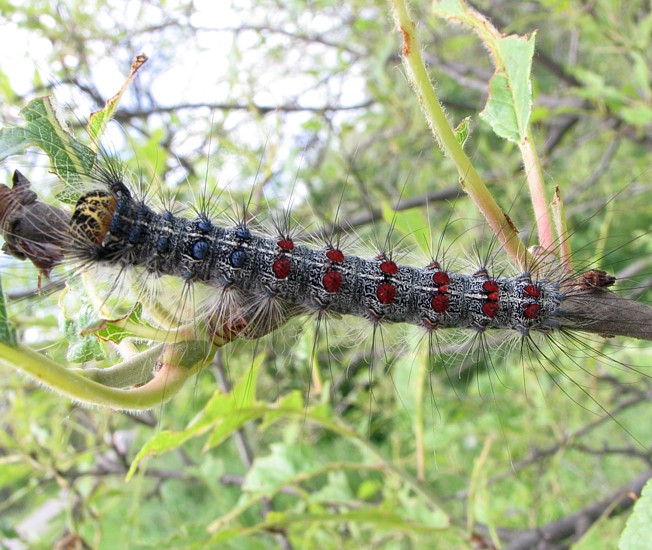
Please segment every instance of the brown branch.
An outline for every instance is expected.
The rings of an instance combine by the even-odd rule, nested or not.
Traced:
[[[563,301],[564,314],[560,320],[563,329],[596,334],[606,337],[621,336],[646,340],[652,340],[652,307],[645,304],[628,299],[605,289],[587,289],[578,292],[574,292]]]
[[[254,111],[261,115],[272,113],[311,112],[320,113],[350,111],[367,109],[374,104],[374,100],[367,100],[360,103],[348,105],[336,105],[326,104],[318,106],[299,105],[295,103],[274,105],[259,105],[248,103],[229,102],[225,103],[218,103],[212,102],[200,103],[178,104],[170,106],[158,106],[151,109],[139,110],[122,109],[116,112],[114,118],[119,122],[125,122],[135,118],[146,118],[154,114],[175,113],[184,110],[208,109],[212,111]]]
[[[610,517],[617,515],[630,508],[635,502],[646,483],[652,476],[652,470],[647,470],[618,489],[605,499],[590,505],[579,511],[558,520],[533,529],[519,532],[511,532],[501,531],[501,535],[508,543],[505,550],[528,550],[534,548],[549,548],[551,544],[560,542],[572,537],[576,539],[584,533],[599,519],[604,516]]]
[[[487,485],[493,485],[505,479],[513,478],[520,471],[534,465],[539,465],[543,461],[553,457],[563,450],[572,449],[582,452],[592,452],[575,441],[586,436],[607,422],[611,421],[622,412],[649,400],[650,396],[643,392],[620,404],[615,408],[609,411],[608,415],[601,416],[573,432],[566,435],[560,440],[551,445],[533,448],[526,457],[510,464],[510,468],[487,479]],[[450,495],[457,500],[467,500],[471,491],[468,488]],[[636,450],[637,458],[643,458],[649,462],[649,450],[640,451]]]
[[[426,204],[440,201],[453,200],[464,196],[463,190],[457,185],[441,190],[429,192],[412,198],[401,200],[400,204],[392,210],[396,212],[404,211],[413,208],[423,206]],[[319,230],[311,233],[309,237],[318,239],[329,237],[335,233],[344,232],[348,229],[354,228],[366,225],[376,220],[382,219],[382,213],[380,209],[376,208],[370,208],[370,211],[348,217],[346,225],[325,226]]]

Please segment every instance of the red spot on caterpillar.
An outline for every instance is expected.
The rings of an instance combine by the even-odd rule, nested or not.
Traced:
[[[276,260],[273,264],[272,269],[275,276],[279,279],[284,279],[288,277],[290,273],[291,269],[291,260],[285,257],[281,257]]]
[[[499,299],[499,286],[497,282],[493,280],[487,280],[482,286],[484,291],[487,292],[487,298],[488,302],[484,304],[482,309],[488,317],[493,318],[497,314],[498,310],[497,303]],[[491,308],[489,304],[493,304],[497,307]]]
[[[523,288],[524,296],[524,297],[539,298],[541,293],[540,288],[536,285],[528,285]]]
[[[326,254],[327,258],[332,261],[336,263],[340,263],[340,264],[344,262],[345,257],[342,251],[338,249],[331,249],[326,252]]]
[[[438,287],[438,292],[443,294],[448,292],[448,285],[443,285]]]
[[[540,311],[540,306],[537,304],[523,304],[523,309],[524,309],[523,313],[526,318],[531,319],[535,319],[539,317]]]
[[[448,295],[444,294],[437,294],[432,298],[431,302],[431,306],[434,311],[438,313],[442,313],[446,312],[449,306],[450,301]]]
[[[449,276],[446,272],[440,271],[436,273],[432,276],[433,282],[434,282],[438,285],[448,285],[450,282],[450,278]],[[440,291],[442,291],[441,288]]]
[[[494,318],[498,314],[499,310],[499,304],[496,302],[490,301],[482,304],[482,310],[485,315],[490,318]]]
[[[396,294],[396,287],[389,283],[383,283],[379,285],[376,294],[378,299],[381,303],[386,305],[391,303],[394,299]]]
[[[496,294],[496,298],[488,298],[494,301],[498,300],[497,295],[498,291],[499,293],[499,287],[496,281],[492,280],[490,280],[483,283],[483,289],[488,293],[491,295],[495,293]]]
[[[396,275],[398,272],[398,267],[396,263],[390,260],[386,260],[381,263],[380,268],[382,272],[388,275]]]
[[[336,293],[340,288],[342,284],[342,273],[334,271],[330,271],[324,275],[322,279],[322,283],[327,292],[332,293]]]
[[[288,238],[285,238],[278,241],[277,244],[283,251],[291,251],[294,249],[294,245],[293,240]]]

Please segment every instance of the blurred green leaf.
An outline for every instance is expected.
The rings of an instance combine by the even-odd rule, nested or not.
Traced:
[[[15,330],[10,321],[7,310],[6,296],[2,282],[2,278],[0,276],[0,342],[2,342],[12,346],[16,345],[16,335]]]
[[[271,445],[271,454],[265,457],[258,457],[245,477],[242,489],[253,493],[262,492],[270,495],[284,485],[287,481],[300,473],[309,471],[316,466],[313,456],[309,447],[301,445],[289,445],[279,443]]]

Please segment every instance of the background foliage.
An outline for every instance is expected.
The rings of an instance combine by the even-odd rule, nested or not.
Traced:
[[[225,548],[480,547],[525,547],[538,526],[551,530],[550,547],[614,548],[627,516],[601,516],[625,489],[637,489],[650,474],[649,351],[630,342],[590,343],[598,352],[548,365],[498,351],[457,354],[444,365],[430,360],[411,332],[407,346],[359,337],[353,344],[336,333],[352,331],[346,321],[318,340],[311,373],[314,331],[292,326],[256,343],[239,342],[220,349],[215,362],[169,404],[143,416],[78,407],[4,368],[0,401],[3,429],[0,435],[0,537],[8,547],[184,548],[209,544]],[[72,2],[20,6],[0,1],[3,24],[18,56],[41,60],[34,72],[17,71],[12,53],[3,54],[0,76],[3,125],[18,123],[17,109],[55,85],[57,98],[74,106],[73,126],[117,91],[134,55],[144,50],[150,57],[115,116],[124,130],[110,135],[112,145],[155,185],[193,203],[205,185],[226,187],[235,205],[253,196],[255,213],[280,212],[291,203],[293,218],[309,233],[338,220],[356,228],[348,245],[383,243],[394,219],[393,240],[409,247],[408,259],[429,260],[422,243],[444,231],[449,254],[463,256],[488,243],[475,210],[458,191],[456,170],[439,154],[397,57],[400,45],[385,2],[236,2],[219,13],[185,2]],[[652,144],[651,24],[648,2],[477,2],[477,6],[502,32],[525,34],[536,29],[534,130],[550,188],[559,185],[574,229],[572,243],[579,257],[627,278],[644,275],[649,266],[649,151]],[[412,4],[430,70],[452,122],[472,116],[472,133],[466,149],[529,242],[530,209],[517,149],[496,137],[479,119],[493,68],[476,35],[431,17],[428,2]],[[57,360],[66,360],[55,295],[13,300],[12,317],[19,335]],[[28,156],[5,163],[6,180],[16,166],[35,181],[40,159]],[[9,294],[18,299],[37,282],[22,269],[9,280]],[[127,484],[124,479],[138,453],[145,457]],[[405,208],[395,220],[391,211],[399,199]],[[608,356],[638,369],[615,368]],[[44,181],[39,195],[53,193]]]

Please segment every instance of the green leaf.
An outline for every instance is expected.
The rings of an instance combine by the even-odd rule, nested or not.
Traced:
[[[329,505],[335,502],[351,502],[355,497],[346,474],[344,471],[338,471],[327,473],[327,481],[319,490],[314,492],[310,497],[310,502],[323,502]]]
[[[31,143],[29,136],[26,133],[24,128],[18,127],[0,128],[0,161],[2,161],[9,157],[9,156],[22,153]]]
[[[283,417],[288,415],[292,411],[298,414],[300,414],[306,411],[306,406],[304,402],[303,393],[298,390],[287,393],[277,403],[276,408],[277,410],[268,411],[263,422],[260,427],[261,431],[265,429],[270,424]]]
[[[163,431],[159,433],[143,446],[132,463],[126,479],[131,479],[137,469],[138,464],[147,456],[153,456],[176,449],[189,439],[200,436],[210,429],[215,427],[214,431],[206,445],[206,449],[217,445],[236,430],[248,422],[265,414],[266,410],[265,406],[255,407],[255,390],[258,370],[262,361],[261,355],[229,394],[216,391],[201,412],[195,416],[184,430],[180,432]]]
[[[652,541],[652,480],[648,480],[639,499],[636,503],[634,510],[627,523],[619,542],[619,550],[646,550],[650,548],[650,541]]]
[[[495,50],[501,58],[490,83],[489,97],[484,110],[480,113],[480,117],[489,123],[495,133],[499,136],[510,141],[517,142],[525,138],[529,122],[532,102],[532,91],[530,78],[532,59],[534,52],[535,34],[530,37],[509,36],[495,41]]]
[[[236,431],[244,426],[249,422],[262,416],[267,411],[263,408],[261,409],[255,408],[233,410],[230,415],[225,415],[223,419],[217,424],[206,443],[205,450],[218,446]],[[228,410],[228,407],[223,410]]]
[[[652,123],[652,109],[648,106],[642,103],[636,103],[631,107],[623,106],[619,111],[621,118],[626,122],[636,127],[643,128]]]
[[[370,479],[362,482],[359,486],[357,490],[357,498],[361,500],[371,500],[378,497],[379,494],[381,494],[383,486],[382,482],[378,479]]]
[[[433,9],[438,15],[450,18],[460,18],[465,15],[466,8],[461,0],[435,0],[433,3]]]
[[[140,68],[146,63],[148,58],[144,54],[140,54],[133,60],[130,73],[123,84],[119,91],[105,102],[104,108],[91,114],[87,129],[89,135],[94,142],[98,143],[108,123],[112,118],[114,113],[118,106],[121,99]]]
[[[85,304],[73,319],[62,318],[62,330],[66,339],[69,343],[67,355],[67,361],[73,363],[81,363],[93,360],[101,360],[107,358],[97,339],[93,335],[85,334],[82,328],[86,326],[90,323],[96,322],[97,317],[94,308],[88,304]]]
[[[247,473],[242,489],[254,493],[263,492],[267,494],[271,494],[284,485],[292,478],[303,472],[310,471],[316,467],[310,448],[304,445],[288,445],[280,443],[271,444],[272,453],[265,457],[257,458],[251,468]]]
[[[459,143],[463,148],[470,135],[471,131],[472,116],[467,116],[460,122],[454,130],[455,137]]]
[[[99,319],[95,317],[89,320],[88,324],[83,325],[79,334],[86,335],[93,335],[102,340],[114,343],[119,343],[127,338],[136,338],[154,340],[162,340],[166,332],[159,327],[155,327],[148,323],[143,318],[143,308],[141,304],[137,303],[128,314],[122,317],[114,319]]]
[[[66,189],[58,198],[64,202],[72,203],[76,201],[78,196],[82,189],[83,178],[91,173],[95,160],[96,155],[94,151],[77,140],[57,117],[56,110],[50,97],[42,97],[34,100],[21,110],[21,115],[27,124],[23,128],[26,141],[42,149],[49,157],[53,171],[65,185]]]
[[[523,36],[512,35],[506,36],[499,33],[488,19],[461,0],[434,0],[433,5],[433,13],[447,20],[459,22],[475,31],[491,54],[496,68],[490,83],[488,101],[480,115],[491,127],[496,134],[510,141],[517,142],[526,138],[532,103],[532,89],[530,75],[535,43],[535,33]]]
[[[40,97],[31,101],[20,113],[26,125],[0,129],[0,162],[11,155],[22,153],[28,146],[33,145],[43,150],[49,157],[52,170],[65,185],[65,190],[56,197],[64,203],[75,204],[83,190],[83,180],[91,175],[96,159],[96,152],[79,141],[70,132],[66,125],[58,117],[54,106],[50,97]],[[132,64],[131,71],[118,93],[106,101],[104,108],[92,114],[87,126],[88,134],[93,144],[99,144],[100,138],[118,106],[120,100],[139,69],[148,60],[143,54],[137,56]]]

